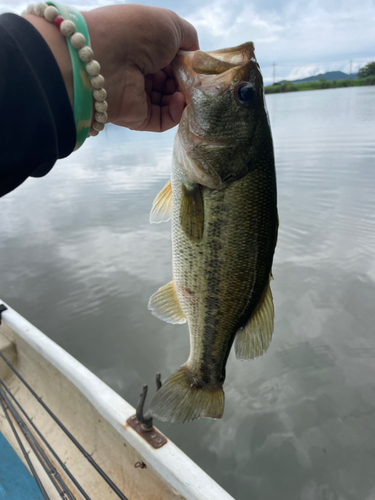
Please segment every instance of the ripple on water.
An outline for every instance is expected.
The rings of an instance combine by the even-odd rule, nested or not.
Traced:
[[[374,343],[375,251],[375,87],[284,94],[267,96],[275,147],[280,222],[279,239],[274,262],[272,289],[276,309],[274,338],[266,355],[252,362],[239,362],[230,354],[227,370],[225,412],[222,421],[200,421],[181,426],[157,425],[238,500],[323,499],[367,500],[375,496],[373,473],[375,469],[375,347]],[[2,222],[0,227],[1,269],[1,296],[102,378],[130,402],[135,405],[142,383],[153,381],[155,372],[161,371],[164,379],[186,360],[189,352],[187,326],[166,325],[151,315],[146,306],[151,293],[171,279],[170,224],[149,225],[149,213],[153,199],[169,177],[174,131],[160,135],[135,133],[110,126],[96,138],[88,140],[80,151],[59,163],[43,179],[32,179],[2,200]]]

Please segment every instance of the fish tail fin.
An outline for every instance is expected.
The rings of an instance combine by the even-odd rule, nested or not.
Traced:
[[[157,392],[152,401],[149,410],[152,416],[162,421],[173,423],[187,421],[205,417],[216,418],[221,418],[224,410],[224,392],[222,386],[215,388],[203,388],[195,387],[189,379],[185,365],[178,369],[163,385]]]

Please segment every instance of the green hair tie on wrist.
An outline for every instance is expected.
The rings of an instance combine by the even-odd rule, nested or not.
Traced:
[[[92,116],[93,97],[93,93],[88,74],[86,71],[86,63],[80,59],[78,51],[73,46],[68,36],[67,43],[69,49],[73,70],[74,102],[74,118],[77,138],[74,150],[77,150],[83,143],[89,134]],[[65,20],[71,20],[74,24],[76,28],[76,32],[81,33],[85,39],[85,45],[91,47],[88,29],[85,21],[82,15],[76,10],[72,8],[64,6],[56,2],[47,1],[46,4],[56,7],[61,17]]]

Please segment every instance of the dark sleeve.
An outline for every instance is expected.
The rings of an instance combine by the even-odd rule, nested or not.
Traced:
[[[67,157],[73,150],[76,142],[74,118],[66,88],[58,65],[50,49],[42,36],[27,20],[14,14],[2,14],[0,18],[0,170],[0,197],[17,187],[30,176],[40,177],[49,172],[57,159]]]

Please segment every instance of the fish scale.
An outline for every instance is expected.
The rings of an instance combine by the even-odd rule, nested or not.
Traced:
[[[198,244],[192,244],[179,226],[179,211],[181,192],[181,178],[172,181],[172,191],[175,196],[176,211],[172,223],[173,248],[184,248],[183,254],[173,251],[173,276],[179,301],[183,312],[188,321],[191,340],[191,353],[187,364],[192,374],[199,374],[202,366],[209,366],[213,377],[210,383],[216,385],[221,382],[224,365],[235,334],[242,324],[246,323],[258,303],[269,278],[269,271],[272,260],[274,243],[257,236],[263,233],[267,234],[269,227],[274,224],[275,213],[272,214],[275,194],[268,190],[261,196],[255,196],[251,193],[262,193],[261,184],[268,181],[254,171],[227,189],[213,193],[206,189],[203,194],[206,218],[203,241]],[[247,231],[243,224],[243,220],[251,221],[251,230]],[[211,353],[215,353],[216,364],[209,363]],[[180,256],[189,255],[189,266]],[[218,239],[221,243],[220,251],[214,243]],[[192,274],[189,270],[194,266],[198,273]],[[224,224],[220,212],[227,218]],[[205,308],[203,314],[199,307]],[[176,164],[174,171],[179,168]]]

